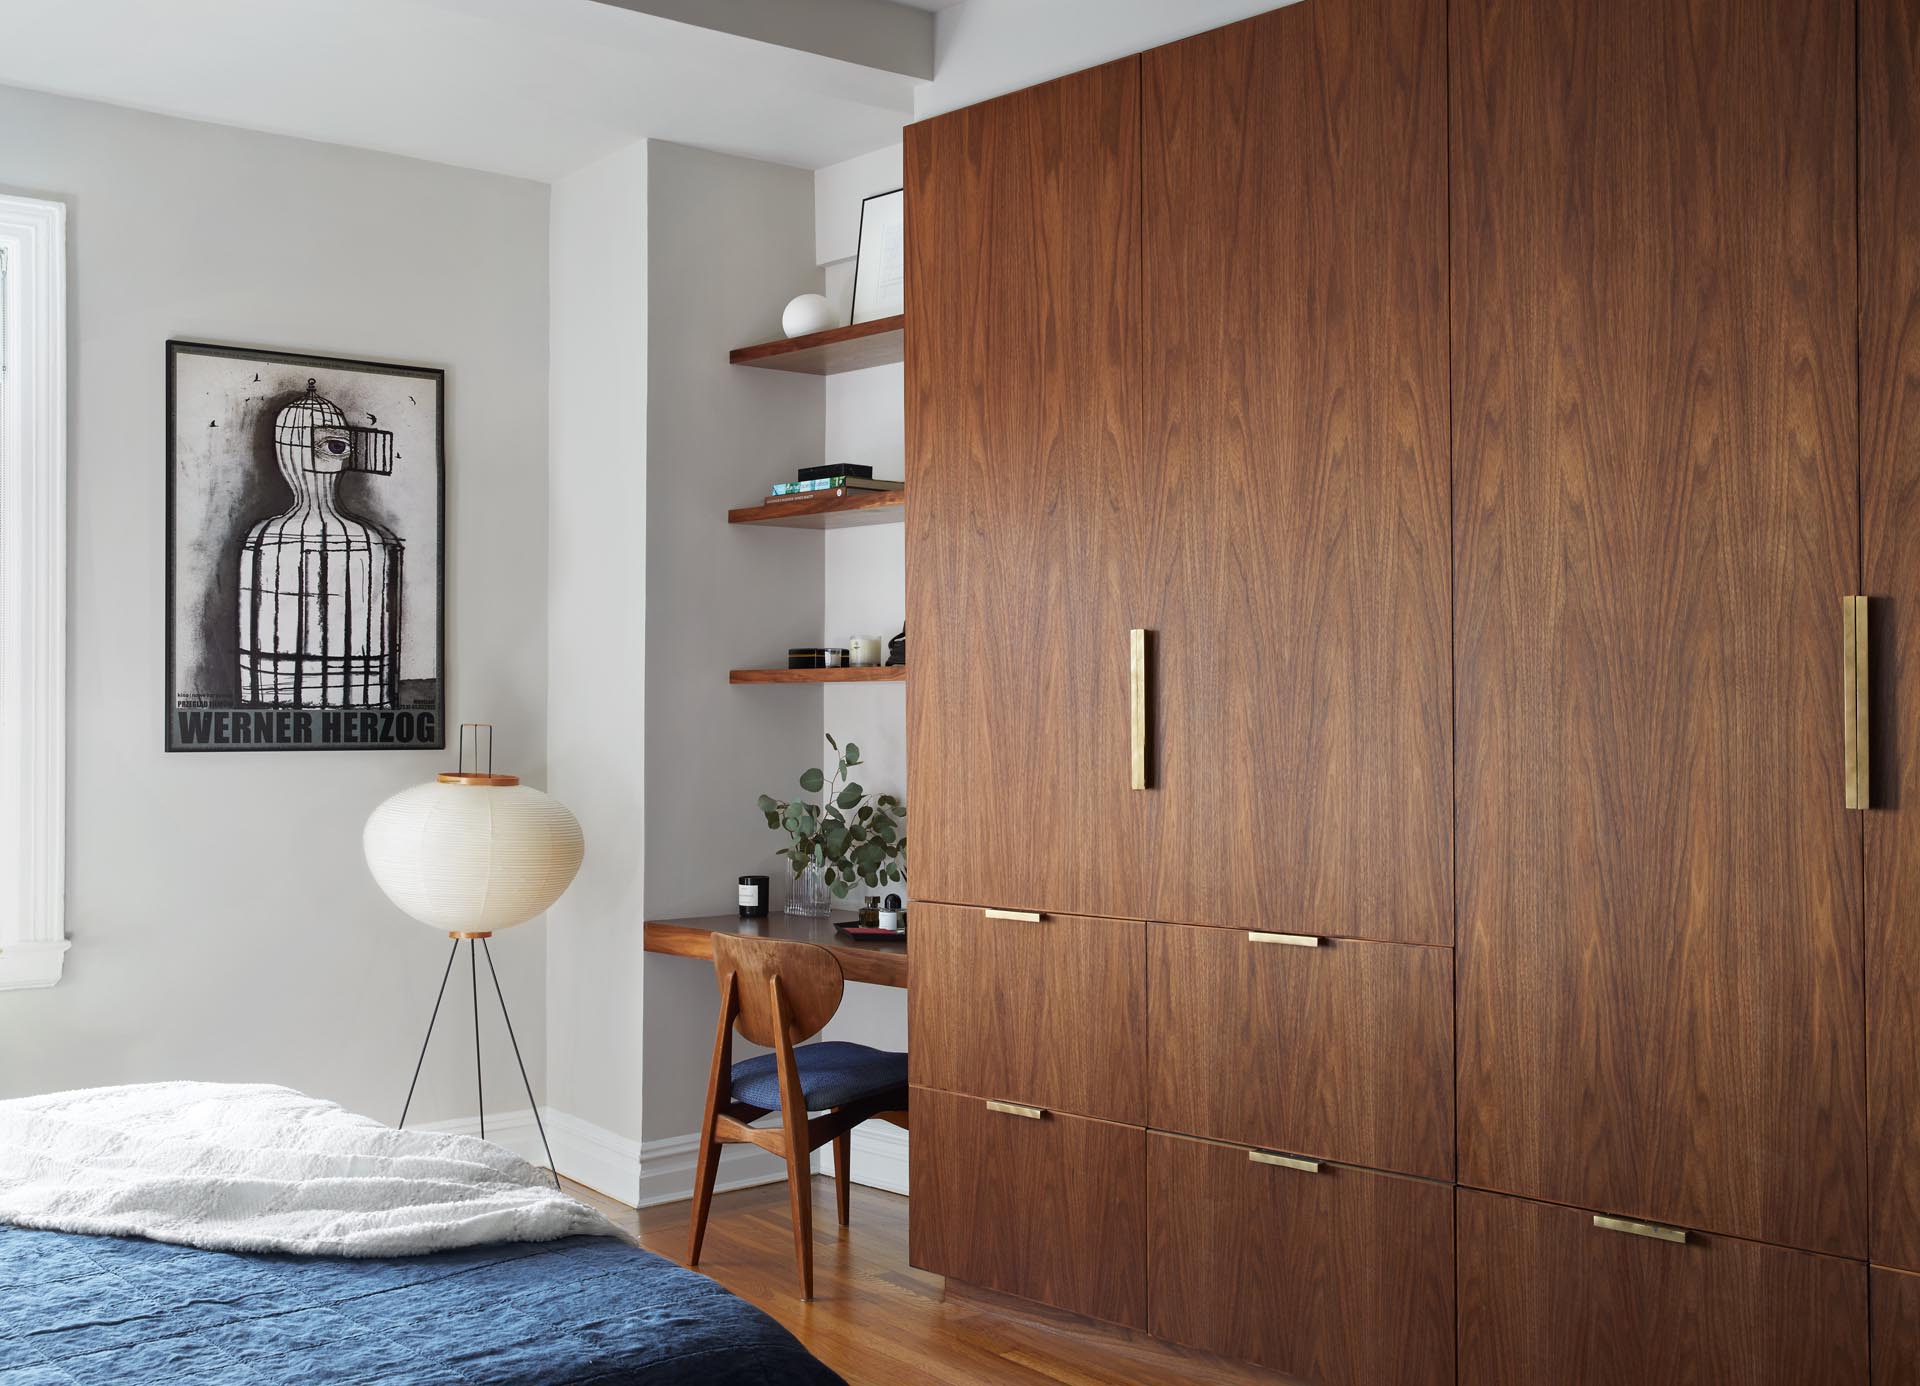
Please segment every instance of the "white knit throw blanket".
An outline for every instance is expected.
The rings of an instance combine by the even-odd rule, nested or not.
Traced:
[[[473,1137],[397,1130],[286,1088],[267,1085],[172,1082],[73,1091],[0,1102],[0,1223],[80,1233],[130,1235],[209,1249],[359,1257],[411,1255],[498,1242],[543,1241],[577,1234],[620,1235],[603,1215],[553,1188],[549,1176],[499,1145]]]

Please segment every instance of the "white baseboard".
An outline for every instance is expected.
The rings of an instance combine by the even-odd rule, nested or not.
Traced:
[[[641,1149],[638,1208],[686,1200],[692,1197],[699,1140],[695,1134],[648,1141]],[[787,1180],[786,1162],[752,1145],[730,1145],[723,1149],[715,1189],[717,1193]]]
[[[855,1128],[851,1134],[850,1175],[852,1182],[905,1196],[908,1192],[908,1156],[909,1132],[890,1123],[871,1121]],[[835,1173],[831,1144],[819,1150],[821,1173]]]
[[[692,1196],[699,1137],[691,1134],[654,1140],[642,1144],[561,1111],[542,1107],[540,1114],[559,1174],[631,1206],[644,1207],[687,1200]],[[756,1147],[735,1145],[723,1150],[716,1192],[786,1180],[785,1163]],[[531,1108],[488,1114],[485,1137],[543,1168],[547,1163]],[[418,1129],[475,1136],[481,1134],[478,1116],[421,1124]]]
[[[546,1167],[547,1163],[531,1108],[489,1113],[485,1123],[485,1138],[509,1149],[535,1165]],[[416,1123],[415,1129],[431,1132],[475,1136],[482,1135],[478,1116],[469,1116],[434,1122]],[[565,1163],[556,1149],[555,1163],[563,1166],[560,1172],[566,1174]],[[542,1119],[550,1121],[552,1113],[542,1109]]]

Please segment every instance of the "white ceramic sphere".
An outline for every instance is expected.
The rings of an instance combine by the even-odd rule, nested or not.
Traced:
[[[797,296],[790,301],[782,314],[782,329],[788,337],[797,337],[842,326],[839,314],[833,303],[822,294],[809,293]]]
[[[582,861],[585,841],[578,822],[566,808],[540,791],[524,786],[478,786],[435,782],[399,792],[372,811],[363,831],[363,850],[374,878],[391,901],[413,919],[448,932],[499,931],[542,914],[568,888]]]

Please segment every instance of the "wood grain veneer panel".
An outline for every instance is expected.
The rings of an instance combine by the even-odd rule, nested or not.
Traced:
[[[1156,791],[1149,794],[1150,918],[1438,944],[1451,942],[1451,732],[1449,702],[1445,26],[1444,0],[1345,0],[1296,5],[1144,54],[1147,449],[1157,474],[1145,625],[1157,629]]]
[[[1920,337],[1920,0],[1861,0],[1861,402],[1864,574],[1872,635],[1874,808],[1866,815],[1869,1094],[1873,1201],[1871,1246],[1874,1261],[1920,1271],[1920,973],[1920,738],[1911,730],[1920,699],[1920,628],[1913,625],[1920,602]]]
[[[1843,807],[1839,601],[1857,582],[1853,6],[1784,0],[1622,0],[1602,6],[1455,0],[1451,8],[1459,970],[1459,1157],[1462,1182],[1856,1257],[1867,1250],[1860,825]]]
[[[978,908],[916,903],[912,915],[915,979],[909,1013],[913,1083],[1138,1125],[1145,1123],[1147,987],[1144,927],[1141,923],[1049,915],[1038,922],[986,919]]]
[[[1453,1166],[1453,959],[1450,949],[1340,940],[1309,947],[1251,941],[1245,931],[1155,924],[1148,927],[1148,997],[1149,1124],[1155,1128],[1442,1179],[1451,1178]]]
[[[1871,1338],[1870,1351],[1873,1386],[1911,1386],[1920,1380],[1920,1275],[1875,1265],[1871,1272]]]
[[[915,1146],[910,1168],[910,1259],[914,1266],[988,1288],[1134,1328],[1145,1328],[1145,1133],[1142,1129],[1056,1114],[1034,1119],[993,1112],[980,1100],[916,1086],[909,1095]]]
[[[1859,1262],[1698,1233],[1684,1246],[1596,1228],[1589,1212],[1463,1189],[1458,1194],[1459,1280],[1459,1380],[1481,1386],[1624,1386],[1738,1383],[1742,1386],[1859,1386],[1867,1377],[1867,1267]]]
[[[1454,1190],[1450,1185],[1332,1166],[1310,1173],[1251,1162],[1243,1149],[1152,1132],[1148,1136],[1149,1294],[1151,1332],[1177,1343],[1260,1363],[1322,1386],[1450,1386],[1454,1381]]]
[[[1124,917],[1139,914],[1137,807],[1129,791],[1128,648],[1145,515],[1139,427],[1139,62],[1130,58],[909,127],[906,133],[907,265],[907,605],[911,667],[906,724],[916,893],[924,898]]]

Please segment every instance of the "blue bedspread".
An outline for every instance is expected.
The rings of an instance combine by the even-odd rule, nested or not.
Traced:
[[[136,1239],[0,1228],[0,1386],[100,1386],[173,1382],[249,1386],[288,1383],[638,1383],[648,1386],[809,1386],[841,1382],[771,1318],[706,1278],[609,1237],[498,1245],[408,1258],[346,1259],[212,1252]]]

